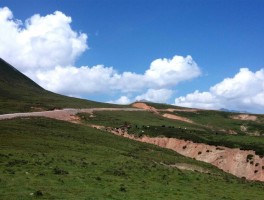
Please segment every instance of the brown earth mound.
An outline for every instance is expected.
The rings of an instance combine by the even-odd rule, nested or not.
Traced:
[[[132,104],[132,107],[143,109],[149,111],[156,113],[158,113],[157,109],[153,107],[141,102],[137,102],[137,103]]]

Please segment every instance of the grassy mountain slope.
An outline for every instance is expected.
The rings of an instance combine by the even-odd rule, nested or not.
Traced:
[[[43,118],[21,118],[17,119],[0,121],[0,199],[31,199],[35,198],[50,199],[191,199],[263,199],[264,183],[252,182],[237,178],[218,169],[208,164],[184,157],[170,150],[160,148],[153,145],[145,144],[120,137],[82,125]],[[77,108],[100,107],[117,107],[116,105],[106,104],[62,96],[45,90],[4,61],[0,59],[0,113],[24,112],[67,107]],[[167,119],[149,112],[96,112],[94,119],[84,114],[80,114],[84,123],[101,124],[108,126],[120,126],[126,123],[133,125],[132,130],[139,132],[143,130],[150,135],[164,135],[170,137],[175,137],[175,133],[179,133],[181,137],[197,138],[210,142],[219,136],[209,134],[214,132],[209,128],[205,128],[204,125],[190,124],[183,122]],[[193,170],[181,170],[171,166],[175,164],[182,164]],[[187,127],[186,132],[174,131],[178,127]],[[151,104],[164,109],[169,106],[158,104]],[[241,144],[244,144],[245,140],[241,138]]]
[[[263,199],[264,183],[248,182],[225,173],[210,165],[191,159],[186,158],[172,151],[133,141],[104,132],[84,126],[43,118],[20,119],[0,121],[0,199],[31,199],[37,197],[45,199],[204,199]],[[178,169],[167,166],[176,163],[182,163],[201,168],[208,173]]]
[[[43,110],[51,110],[55,108],[78,108],[101,107],[119,107],[116,105],[101,103],[75,98],[68,97],[50,92],[42,88],[30,79],[10,65],[0,58],[0,114],[6,113],[21,112],[25,112]]]

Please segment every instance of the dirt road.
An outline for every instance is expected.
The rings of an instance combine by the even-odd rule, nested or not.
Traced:
[[[0,120],[11,119],[23,117],[45,117],[59,120],[68,121],[75,121],[76,119],[76,114],[79,113],[91,113],[91,114],[95,111],[144,111],[143,109],[127,108],[90,108],[88,109],[66,109],[58,110],[46,111],[36,112],[22,113],[18,113],[6,114],[0,115]]]

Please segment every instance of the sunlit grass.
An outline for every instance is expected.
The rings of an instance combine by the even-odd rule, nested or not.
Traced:
[[[136,142],[87,127],[54,120],[39,118],[21,119],[0,121],[0,199],[31,199],[37,197],[47,199],[262,199],[264,185],[260,183],[248,182],[234,177],[221,171],[210,165],[184,157],[170,150],[162,149],[152,145]],[[187,163],[200,166],[210,171],[210,174],[199,173],[167,167],[159,163],[171,164],[176,163]]]

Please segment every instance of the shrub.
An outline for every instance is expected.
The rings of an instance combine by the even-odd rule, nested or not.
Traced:
[[[65,170],[57,167],[56,166],[53,170],[54,174],[59,175],[64,175],[69,174],[68,171]]]
[[[124,185],[122,184],[121,183],[119,190],[119,191],[124,192],[126,192],[126,189]]]
[[[247,162],[248,162],[253,159],[253,155],[252,154],[248,154],[247,157]]]
[[[21,165],[25,165],[29,162],[25,160],[20,160],[14,159],[16,160],[10,161],[6,164],[6,166],[11,167]]]
[[[43,196],[43,192],[39,190],[35,192],[35,196],[39,196],[37,197],[42,196]]]

